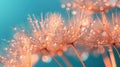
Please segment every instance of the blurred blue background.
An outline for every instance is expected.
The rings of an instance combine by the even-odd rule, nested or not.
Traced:
[[[52,13],[50,12],[55,13],[53,12],[61,13],[63,17],[66,17],[66,12],[65,10],[61,8],[61,4],[59,0],[0,0],[0,47],[5,46],[5,44],[3,44],[3,39],[8,40],[10,40],[12,37],[14,33],[13,28],[16,26],[24,26],[29,23],[28,22],[27,20],[28,14],[33,15],[31,14],[35,14],[35,16],[39,17],[42,12],[43,14],[44,15],[49,12]],[[91,55],[90,56],[85,62],[87,67],[104,67],[103,60],[102,61],[102,56],[95,57]],[[55,62],[53,59],[51,63],[43,63],[40,58],[39,62],[33,67],[59,67]],[[66,56],[69,60],[72,63],[73,67],[81,67],[81,64],[77,58],[74,58],[70,56],[66,55]],[[60,57],[57,57],[57,58],[63,65],[63,67],[67,67],[63,61]],[[117,55],[116,53],[116,56],[118,67],[120,67],[120,60]],[[2,49],[1,47],[0,49]]]

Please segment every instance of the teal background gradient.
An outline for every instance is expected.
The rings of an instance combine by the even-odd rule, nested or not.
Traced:
[[[12,37],[14,33],[13,28],[16,26],[26,26],[28,23],[27,18],[29,13],[30,15],[35,14],[35,16],[39,17],[42,12],[43,14],[44,15],[49,12],[51,13],[58,12],[56,13],[61,13],[62,15],[62,16],[66,17],[66,12],[65,10],[61,8],[61,4],[59,0],[0,0],[0,49],[2,49],[2,45],[3,46],[7,45],[3,43],[4,41],[2,40],[8,40],[12,39]],[[86,63],[87,67],[104,67],[104,66],[103,62],[102,57],[101,55],[97,57],[94,57],[93,55],[89,55],[91,56],[84,62]],[[43,63],[40,58],[39,62],[33,67],[59,67],[54,61],[53,59],[51,63]],[[65,54],[66,56],[73,65],[73,67],[80,67],[81,65],[81,64],[77,58],[74,58]],[[117,61],[118,67],[120,67],[120,60],[117,55],[115,51],[115,56]],[[63,65],[63,67],[67,67],[63,61],[60,57],[56,57]],[[0,67],[2,67],[1,65]]]

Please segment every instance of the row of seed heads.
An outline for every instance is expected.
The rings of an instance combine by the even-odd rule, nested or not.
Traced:
[[[106,55],[107,50],[108,52],[109,50],[110,54],[113,54],[112,48],[113,46],[116,50],[120,58],[120,56],[118,50],[117,50],[120,46],[120,17],[119,13],[113,14],[111,16],[112,19],[107,20],[107,17],[102,13],[116,6],[120,2],[117,0],[71,0],[73,1],[68,0],[68,2],[66,1],[67,4],[62,6],[64,9],[67,5],[67,10],[71,9],[71,8],[68,7],[74,6],[74,5],[78,7],[72,8],[73,11],[74,9],[79,10],[88,10],[95,12],[101,12],[102,14],[102,20],[99,16],[95,16],[98,18],[94,19],[91,15],[85,15],[87,14],[76,12],[78,11],[73,12],[73,17],[68,19],[67,21],[64,20],[60,14],[53,13],[48,15],[44,18],[43,19],[42,15],[39,21],[33,14],[32,18],[31,16],[28,16],[28,21],[30,22],[30,26],[31,28],[26,30],[26,29],[23,30],[16,28],[13,29],[17,32],[14,35],[14,40],[13,38],[10,42],[10,47],[4,49],[6,50],[8,54],[4,56],[5,55],[0,55],[0,64],[1,62],[4,66],[5,67],[33,67],[34,63],[37,61],[38,57],[38,56],[42,57],[42,61],[45,62],[50,62],[52,58],[60,67],[62,67],[62,65],[57,59],[55,56],[60,56],[64,61],[67,65],[68,67],[72,67],[72,65],[67,59],[64,54],[65,52],[69,52],[71,55],[71,52],[67,49],[72,48],[73,51],[74,49],[74,52],[72,52],[72,56],[75,53],[78,58],[84,67],[86,67],[85,63],[83,62],[83,58],[81,54],[85,52],[89,53],[93,53],[96,55],[102,54],[104,62],[105,60],[104,58],[110,58]],[[111,62],[111,67],[116,67],[116,63],[114,57],[112,60],[110,56]],[[25,31],[31,30],[29,33]],[[108,67],[106,64],[106,62],[103,63],[105,63],[105,66]],[[108,50],[105,49],[107,46]],[[115,63],[115,65],[112,64]]]
[[[82,11],[90,13],[89,12],[91,13],[98,12],[106,11],[114,7],[120,7],[120,0],[62,0],[62,4],[61,7],[67,9],[65,10],[70,11],[72,8],[72,14],[75,15],[78,13],[76,12]]]

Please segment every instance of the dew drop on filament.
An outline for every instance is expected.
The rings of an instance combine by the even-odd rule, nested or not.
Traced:
[[[46,63],[50,63],[52,60],[53,59],[49,56],[46,55],[42,56],[42,61]]]
[[[81,55],[83,61],[86,61],[88,59],[89,55],[89,53],[87,52],[83,52]]]

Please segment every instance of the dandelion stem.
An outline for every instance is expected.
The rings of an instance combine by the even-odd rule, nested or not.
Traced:
[[[87,67],[86,66],[81,57],[79,54],[79,52],[78,52],[76,47],[72,44],[71,46],[75,52],[80,61],[81,62],[83,67]]]
[[[67,65],[67,67],[73,67],[66,57],[63,55],[62,54],[62,58]]]
[[[113,50],[111,46],[109,48],[110,57],[112,65],[112,67],[117,67],[116,64],[116,62]]]
[[[51,56],[57,64],[61,67],[62,67],[62,65],[55,57]],[[49,52],[45,47],[45,49],[47,53],[48,55],[49,53]]]
[[[120,59],[120,54],[118,50],[116,45],[112,46],[114,47]]]
[[[31,55],[29,51],[28,56],[28,67],[31,67]]]
[[[29,42],[30,44],[29,40],[25,39],[24,38],[24,43],[26,47],[27,55],[27,65],[26,63],[27,67],[32,67],[31,64],[31,56],[30,47]]]
[[[54,56],[53,58],[57,64],[61,67],[62,67],[62,65]]]
[[[105,67],[112,67],[111,61],[106,52],[101,56],[103,56],[103,60],[105,65]]]

